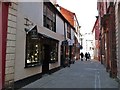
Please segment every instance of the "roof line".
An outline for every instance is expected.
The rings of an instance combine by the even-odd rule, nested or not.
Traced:
[[[63,7],[58,4],[55,4],[55,6],[66,9],[68,11],[73,14],[74,14],[75,17],[77,22],[78,26],[80,26],[76,15],[74,12],[72,12],[69,10]]]
[[[96,20],[94,24],[94,26],[92,30],[92,34],[93,32],[95,27],[98,20],[98,17],[100,16],[96,16]]]

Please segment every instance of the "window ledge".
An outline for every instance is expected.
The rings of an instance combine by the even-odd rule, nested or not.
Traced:
[[[59,61],[54,60],[52,61],[48,62],[50,63],[57,63]]]
[[[42,64],[38,65],[28,66],[23,67],[26,69],[29,68],[38,67],[42,66]]]

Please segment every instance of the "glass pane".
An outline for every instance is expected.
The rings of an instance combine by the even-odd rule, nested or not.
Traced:
[[[46,28],[46,16],[44,14],[43,23],[44,21],[44,25]]]
[[[51,62],[56,62],[58,59],[58,44],[56,42],[52,41],[51,42],[51,46],[52,44],[51,49],[50,55],[51,59],[50,58]]]
[[[50,20],[50,16],[51,10],[50,12],[49,8],[47,8],[47,16]]]
[[[40,65],[41,59],[39,52],[40,53],[39,47],[40,48],[41,47],[39,43],[39,42],[38,38],[37,40],[28,39],[28,38],[32,38],[30,36],[28,37],[27,38],[28,42],[27,40],[27,44],[26,48],[27,46],[26,58],[27,56],[26,61],[26,66],[33,66]]]
[[[56,19],[54,12],[53,14],[53,22],[55,22],[55,17]]]
[[[46,5],[44,5],[43,8],[43,14],[46,15]]]
[[[44,21],[43,19],[44,23],[44,26],[51,30],[55,32],[56,30],[56,24],[55,20],[56,22],[56,17],[54,13],[46,6],[46,15],[44,15]]]

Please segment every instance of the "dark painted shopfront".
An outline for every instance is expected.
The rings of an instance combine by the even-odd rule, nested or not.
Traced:
[[[66,66],[70,66],[70,64],[74,64],[75,61],[74,56],[75,58],[74,52],[75,54],[74,49],[72,44],[71,46],[67,40],[66,40],[62,42],[61,49],[61,66],[66,67]]]
[[[36,26],[30,30],[27,31],[26,38],[27,38],[26,43],[26,54],[25,67],[27,68],[29,67],[33,67],[42,65],[42,72],[43,74],[48,73],[49,73],[49,65],[50,63],[54,63],[58,62],[58,45],[59,41],[47,36],[43,34],[38,33],[37,30],[37,26]]]

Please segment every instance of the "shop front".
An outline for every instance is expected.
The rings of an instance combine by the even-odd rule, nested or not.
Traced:
[[[74,57],[73,54],[73,44],[71,40],[65,40],[62,42],[61,49],[61,66],[65,67],[66,66],[70,66],[71,62],[73,64],[75,61],[73,57]]]
[[[69,51],[68,41],[66,40],[64,41],[62,41],[61,50],[61,66],[65,67],[69,65],[69,54],[68,49]]]
[[[41,64],[42,68],[42,74],[49,73],[49,64],[58,62],[58,42],[59,44],[58,40],[56,40],[43,34],[38,33],[37,30],[37,26],[35,26],[32,30],[28,32],[26,36],[27,36],[26,39],[27,37],[26,44],[26,59],[25,66],[26,68],[31,67],[40,66]]]

